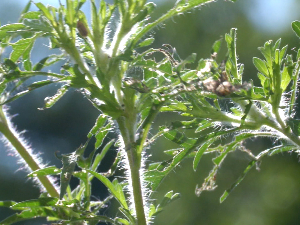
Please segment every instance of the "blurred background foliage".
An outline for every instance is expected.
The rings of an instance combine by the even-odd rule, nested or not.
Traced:
[[[224,190],[229,188],[242,172],[250,160],[246,154],[237,151],[230,154],[218,172],[217,180],[218,188],[212,192],[204,192],[199,198],[194,195],[195,185],[200,185],[212,167],[211,156],[204,157],[195,173],[192,169],[192,161],[188,159],[167,177],[153,197],[158,200],[170,190],[181,193],[182,197],[165,208],[163,212],[155,219],[154,224],[191,225],[206,224],[210,225],[233,224],[253,225],[299,224],[300,218],[299,210],[300,206],[300,198],[299,194],[300,184],[299,174],[300,170],[299,157],[296,153],[281,154],[264,159],[258,170],[252,170],[238,187],[233,191],[225,202],[220,205],[219,198]],[[165,44],[169,44],[176,48],[180,57],[184,58],[194,52],[198,54],[198,58],[210,58],[210,52],[213,42],[223,36],[233,27],[237,27],[237,45],[239,62],[245,64],[244,81],[252,79],[255,84],[259,85],[256,75],[256,71],[252,63],[252,57],[261,57],[257,48],[263,45],[265,41],[282,38],[282,46],[288,44],[289,54],[296,54],[292,49],[299,46],[299,39],[293,34],[290,23],[294,20],[300,19],[300,0],[238,0],[236,4],[221,0],[194,10],[189,13],[175,17],[151,32],[156,39],[152,47],[158,48]],[[33,92],[9,104],[9,112],[18,131],[27,130],[22,135],[48,164],[61,167],[60,161],[54,156],[54,152],[68,153],[73,151],[86,141],[86,134],[93,125],[99,113],[78,91],[71,91],[52,108],[45,110],[37,110],[43,106],[44,98],[55,93],[58,86],[53,85]],[[40,191],[31,181],[26,178],[26,172],[23,167],[17,164],[18,160],[1,141],[0,146],[0,199],[20,201],[38,197]],[[8,1],[0,1],[0,17],[1,25],[16,22],[27,0],[12,0]],[[169,157],[163,153],[164,149],[177,147],[172,143],[162,138],[146,152],[150,156],[147,163],[164,160]],[[247,142],[247,147],[255,154],[269,147],[275,140],[256,139],[251,142]],[[35,63],[44,56],[51,53],[47,50],[48,41],[39,40],[32,53],[32,58]],[[159,125],[168,125],[171,121],[178,120],[178,115],[172,114],[159,114],[151,133],[156,132]],[[176,0],[156,0],[157,8],[155,17],[159,16],[173,5]],[[105,188],[99,183],[95,183],[93,190],[95,198],[102,199],[107,195]],[[112,149],[107,156],[104,165],[99,169],[106,171],[117,152]],[[117,205],[112,202],[104,213],[115,217]],[[0,220],[11,214],[9,210],[0,207]],[[46,224],[46,220],[33,220],[22,224]],[[58,0],[40,0],[45,4],[58,5]],[[226,49],[223,42],[223,49],[219,57],[219,61],[224,57]],[[53,71],[58,71],[60,65],[49,68]],[[8,57],[9,51],[5,51],[1,58]],[[89,12],[88,4],[84,9]],[[114,138],[113,133],[110,138]]]

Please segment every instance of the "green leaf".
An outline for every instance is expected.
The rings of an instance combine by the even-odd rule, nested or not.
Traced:
[[[122,186],[118,183],[116,179],[112,182],[110,182],[110,180],[101,174],[95,172],[91,170],[87,169],[86,171],[90,173],[103,183],[108,189],[109,191],[116,199],[121,205],[123,208],[128,209],[129,209],[126,201],[124,193],[122,189]]]
[[[264,76],[269,77],[269,74],[268,69],[266,65],[266,62],[265,61],[255,57],[253,58],[253,62],[258,71],[262,73]]]
[[[254,160],[250,162],[247,167],[240,176],[237,180],[238,181],[234,182],[230,188],[224,192],[220,198],[220,203],[224,202],[228,196],[234,189],[237,185],[239,185],[241,181],[245,178],[246,175],[250,170],[256,163],[257,161]]]
[[[300,22],[298,21],[293,21],[292,24],[292,28],[293,30],[300,39]]]
[[[199,124],[199,125],[195,131],[195,133],[198,133],[203,130],[212,126],[213,124],[211,121],[207,120],[202,120]]]
[[[43,36],[46,33],[51,33],[53,29],[52,27],[44,16],[40,16],[39,19],[27,19],[27,18],[23,20],[23,24],[32,31],[40,31],[44,32]]]
[[[39,19],[39,18],[41,14],[41,12],[39,11],[32,11],[28,12],[24,14],[22,14],[21,19]]]
[[[97,133],[100,128],[101,130],[101,127],[103,127],[107,120],[107,116],[103,114],[100,114],[97,119],[95,124],[90,131],[87,136],[89,138],[90,138]]]
[[[257,135],[258,134],[252,133],[242,133],[240,134],[235,136],[235,140],[229,144],[227,146],[224,150],[220,155],[213,159],[213,161],[216,165],[220,165],[224,159],[230,151],[235,150],[235,147],[242,141],[251,137],[253,137]]]
[[[12,201],[0,201],[0,207],[10,207],[16,204],[18,202]]]
[[[33,208],[29,210],[26,210],[16,214],[14,214],[11,216],[1,221],[0,222],[1,225],[8,225],[21,221],[28,219],[31,219],[39,217],[53,216],[55,217],[57,216],[57,212],[55,212],[52,210],[47,209],[43,207],[36,207],[38,208]]]
[[[69,85],[65,85],[60,88],[59,88],[57,92],[54,96],[50,97],[46,97],[45,100],[45,106],[43,107],[47,108],[50,108],[59,100],[65,95],[69,88]]]
[[[292,130],[295,135],[298,136],[300,135],[300,121],[299,119],[289,118],[288,117],[287,123]]]
[[[151,45],[154,41],[156,39],[152,38],[148,38],[143,41],[139,43],[138,47],[143,47]]]
[[[232,28],[229,34],[225,34],[225,40],[227,44],[228,52],[228,56],[229,56],[228,60],[230,64],[230,67],[228,63],[228,68],[230,68],[228,71],[225,72],[227,72],[233,76],[233,78],[238,79],[239,81],[241,80],[241,76],[238,72],[237,58],[236,49],[236,33],[237,29],[236,28]],[[230,80],[230,77],[229,78]]]
[[[11,207],[11,208],[15,210],[19,210],[25,208],[36,208],[50,206],[55,206],[58,201],[58,198],[48,197],[44,198],[41,198],[33,200],[29,200],[17,203]]]
[[[13,24],[8,24],[0,27],[0,39],[2,42],[4,38],[9,37],[13,34],[8,32],[21,30],[25,28],[25,26],[21,23],[15,23]]]
[[[284,67],[281,76],[282,74],[281,83],[281,88],[283,92],[285,91],[289,84],[292,78],[293,74],[293,69],[288,67]]]
[[[187,121],[176,121],[172,122],[171,129],[176,129],[180,128],[189,129],[193,129],[199,127],[199,124],[203,123],[203,120],[202,119],[194,118],[194,119]]]
[[[174,191],[172,190],[165,194],[165,195],[161,201],[156,207],[153,204],[153,208],[151,212],[151,207],[150,205],[149,218],[152,218],[153,216],[157,216],[157,214],[164,210],[163,209],[163,208],[172,202],[180,198],[180,194],[178,193],[174,193]]]
[[[209,140],[208,139],[205,143],[204,142],[198,150],[194,158],[193,163],[193,170],[196,171],[201,158],[206,150],[210,147],[209,146],[215,142],[217,138],[213,138]]]
[[[203,143],[203,138],[194,139],[190,138],[187,138],[184,134],[179,132],[176,130],[168,130],[167,128],[161,127],[160,130],[162,130],[166,129],[166,131],[164,135],[167,139],[171,140],[176,143],[181,145],[184,149],[177,154],[171,159],[165,162],[163,162],[158,165],[156,165],[151,168],[149,168],[145,175],[145,180],[149,182],[153,191],[157,189],[162,180],[166,177],[168,173],[174,169],[185,157],[189,155],[189,153],[193,151],[202,143]]]
[[[29,38],[27,38],[21,39],[14,43],[12,45],[13,50],[10,55],[10,59],[14,62],[16,62],[20,57],[25,55],[24,59],[22,60],[31,60],[27,57],[29,57],[29,55],[28,51],[32,51],[31,50],[36,39],[39,35],[34,35],[33,37]]]
[[[56,175],[60,173],[61,173],[61,169],[60,169],[55,166],[50,166],[48,167],[47,167],[34,171],[27,175],[29,177],[45,176],[50,175]]]
[[[272,75],[273,68],[272,63],[273,62],[272,57],[273,53],[272,55],[272,42],[271,40],[266,42],[265,42],[264,46],[258,48],[261,52],[265,58],[266,60],[266,64],[268,68],[269,74]]]
[[[97,223],[102,222],[107,223],[114,224],[114,220],[106,216],[95,216],[93,213],[92,215],[82,216],[81,214],[80,218],[73,218],[70,220],[65,220],[62,222],[61,223],[62,225],[79,224],[87,224],[87,222],[89,222],[88,224],[99,224]]]
[[[296,147],[292,145],[287,146],[279,145],[281,146],[277,146],[273,148],[266,150],[269,151],[269,156],[271,156],[279,153],[295,150],[296,148]]]
[[[60,177],[60,199],[62,199],[65,194],[70,181],[74,170],[76,165],[77,157],[75,152],[65,155],[62,155],[62,160],[63,166],[62,171]]]
[[[33,67],[33,71],[40,71],[42,69],[49,58],[49,56],[46,57],[42,59]]]
[[[24,8],[21,13],[21,15],[28,12],[31,6],[32,0],[29,0],[25,7]]]
[[[97,154],[93,162],[93,165],[91,167],[93,171],[96,171],[102,160],[108,151],[115,141],[113,138],[112,140],[111,140],[105,145],[101,151],[101,153]],[[91,153],[89,159],[90,157],[90,163],[92,159],[92,157],[95,155]]]
[[[213,46],[212,47],[212,53],[211,51],[212,55],[214,53],[218,53],[220,49],[223,38],[220,39],[214,42]]]
[[[134,216],[132,216],[131,211],[130,211],[127,209],[119,207],[119,211],[130,221],[129,223],[130,225],[133,224],[137,224],[137,222]]]
[[[54,21],[54,19],[51,13],[50,14],[50,10],[47,9],[46,6],[41,3],[35,3],[35,4],[42,12],[47,18],[48,19],[51,21]]]

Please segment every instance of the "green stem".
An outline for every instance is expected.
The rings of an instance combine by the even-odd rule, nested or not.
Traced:
[[[140,160],[135,150],[136,149],[130,149],[127,153],[128,158],[130,167],[131,177],[132,186],[134,199],[136,213],[137,219],[137,224],[140,225],[146,225],[146,219],[144,210],[144,206],[142,190],[140,175],[140,165],[141,163],[137,161]]]
[[[10,128],[9,128],[5,115],[4,115],[2,107],[0,109],[0,132],[3,134],[16,150],[21,157],[26,163],[29,168],[33,171],[35,171],[41,169],[41,168],[34,158],[28,151],[24,145],[22,144],[18,138]],[[39,176],[37,177],[43,186],[52,198],[53,197],[57,197],[60,195],[59,194],[47,176]]]
[[[156,105],[158,104],[153,104],[147,118],[146,118],[141,126],[142,133],[141,134],[138,141],[137,142],[137,153],[140,154],[141,154],[144,147],[145,142],[146,142],[149,131],[151,127],[152,123],[154,120],[156,116],[159,112],[160,108],[162,107],[164,103],[162,102],[163,103]]]
[[[94,80],[94,78],[87,66],[87,65],[76,48],[75,45],[70,46],[70,44],[66,44],[61,46],[61,47],[66,50],[66,51],[74,60],[78,65],[81,71],[82,72],[86,75],[91,83],[97,86],[98,86]]]
[[[132,116],[131,119],[125,117],[121,117],[117,120],[122,137],[124,142],[130,168],[132,187],[135,209],[137,220],[137,225],[146,225],[146,218],[144,208],[144,203],[142,191],[142,187],[140,175],[141,163],[141,155],[137,151],[135,140],[134,141],[135,135],[135,128],[134,128],[136,121],[131,120],[136,117]]]
[[[289,116],[291,116],[293,112],[295,105],[297,90],[298,90],[297,87],[298,78],[299,78],[300,65],[299,62],[300,64],[299,60],[297,63],[297,67],[296,72],[293,78],[293,84],[291,90],[292,93],[290,103],[289,112]]]

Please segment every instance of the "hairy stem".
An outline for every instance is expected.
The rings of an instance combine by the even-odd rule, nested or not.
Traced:
[[[120,117],[117,121],[119,126],[120,131],[124,142],[130,168],[130,175],[132,185],[132,189],[137,220],[137,225],[146,225],[146,218],[144,208],[144,203],[142,189],[141,176],[140,172],[141,166],[141,155],[137,151],[135,140],[134,141],[135,135],[135,130],[134,126],[136,121],[133,121],[128,118],[124,117]],[[136,117],[132,117],[132,119],[134,118]]]
[[[133,192],[134,198],[135,207],[137,219],[137,224],[140,225],[146,225],[146,219],[144,209],[144,202],[143,198],[141,182],[140,175],[140,162],[138,162],[138,157],[135,149],[130,149],[127,153],[128,158],[130,167],[131,179]]]
[[[31,155],[23,144],[9,127],[5,115],[4,115],[2,107],[0,109],[0,132],[3,134],[16,150],[20,156],[26,163],[27,166],[33,171],[35,171],[41,169],[41,168],[32,155]],[[52,198],[53,197],[58,197],[59,195],[57,191],[52,183],[47,176],[40,176],[36,177],[38,178],[40,182]]]

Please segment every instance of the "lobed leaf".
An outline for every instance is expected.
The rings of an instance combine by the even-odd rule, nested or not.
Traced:
[[[27,57],[29,57],[28,51],[32,51],[31,50],[36,39],[39,35],[34,35],[33,37],[21,39],[16,42],[12,44],[12,48],[13,50],[10,55],[10,61],[11,59],[14,63],[15,62],[22,56],[24,57],[23,60],[31,60]],[[25,58],[24,56],[25,53]]]

